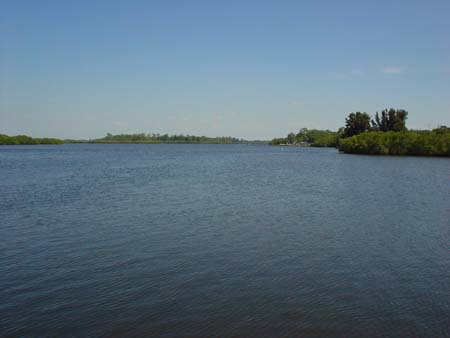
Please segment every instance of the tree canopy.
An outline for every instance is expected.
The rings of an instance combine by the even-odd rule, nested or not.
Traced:
[[[355,113],[350,113],[345,121],[345,126],[343,136],[348,137],[354,136],[370,130],[370,116],[366,113],[357,112]]]
[[[402,109],[396,110],[392,108],[388,110],[386,109],[381,112],[381,118],[377,111],[375,117],[371,122],[372,128],[370,129],[377,131],[381,131],[385,132],[390,131],[403,131],[407,130],[406,125],[406,121],[408,114],[408,112]]]

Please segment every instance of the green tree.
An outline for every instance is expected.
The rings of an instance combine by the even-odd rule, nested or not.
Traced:
[[[297,133],[296,138],[298,142],[311,142],[310,138],[308,134],[309,134],[309,130],[307,128],[303,128]]]
[[[293,133],[289,133],[287,137],[288,143],[290,144],[294,144],[296,141],[296,135]]]
[[[366,113],[357,112],[355,113],[350,113],[346,119],[345,128],[343,134],[344,137],[349,137],[363,133],[370,130],[370,116]]]
[[[407,130],[406,125],[407,114],[409,113],[402,109],[396,110],[392,108],[388,109],[384,109],[381,113],[381,118],[377,111],[374,118],[371,122],[372,126],[371,129],[375,131],[381,131],[385,132],[390,131],[403,131]]]

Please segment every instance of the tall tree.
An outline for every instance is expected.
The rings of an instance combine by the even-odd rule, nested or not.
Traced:
[[[397,131],[403,131],[407,129],[406,126],[406,121],[408,113],[408,112],[402,109],[398,110],[394,110],[394,120],[392,124],[392,129],[390,130]]]
[[[397,110],[390,108],[392,109],[384,109],[381,113],[381,119],[377,111],[376,115],[375,113],[375,117],[371,122],[372,126],[372,130],[383,131],[383,132],[390,131],[401,131],[406,130],[406,121],[408,113],[402,109]]]
[[[345,127],[343,135],[345,137],[350,137],[370,130],[370,116],[366,113],[357,112],[355,113],[350,113],[348,117],[346,119]]]
[[[289,133],[287,137],[288,143],[290,144],[294,144],[296,141],[296,137],[294,133]]]

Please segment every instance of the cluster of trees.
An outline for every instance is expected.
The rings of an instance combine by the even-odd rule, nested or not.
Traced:
[[[89,141],[92,143],[178,143],[201,144],[232,144],[253,143],[257,143],[257,141],[249,141],[232,137],[213,137],[186,135],[150,134],[141,133],[139,134],[123,134],[113,135],[108,133],[105,137]]]
[[[426,156],[450,156],[450,128],[443,126],[431,131],[420,131],[408,130],[406,126],[406,120],[409,114],[404,109],[396,110],[391,108],[383,110],[380,115],[377,112],[372,120],[367,113],[352,113],[347,117],[342,137],[339,141],[337,147],[341,151],[346,153],[380,155],[403,155]]]
[[[304,143],[312,146],[321,147],[335,147],[339,139],[339,132],[335,132],[328,130],[323,130],[302,128],[297,134],[289,133],[286,138],[276,138],[271,141],[270,144],[275,145],[279,145],[286,144],[291,145],[300,144]]]
[[[0,145],[23,145],[46,144],[62,144],[63,142],[62,140],[54,138],[33,138],[29,136],[24,135],[10,136],[2,134],[0,134]]]
[[[443,127],[429,131],[389,131],[385,132],[381,131],[372,131],[341,139],[337,149],[346,153],[380,155],[404,155],[427,156],[450,156],[450,128]]]
[[[369,115],[370,114],[358,112],[349,114],[345,121],[345,126],[342,137],[349,137],[371,131],[379,131],[386,132],[391,131],[398,132],[407,130],[406,125],[406,120],[409,113],[402,109],[397,110],[392,108],[383,110],[381,114],[376,113],[372,120]]]
[[[365,154],[392,155],[442,156],[450,156],[450,128],[443,126],[431,131],[415,131],[406,129],[406,121],[409,113],[402,109],[389,108],[375,114],[373,118],[365,112],[350,113],[345,120],[345,126],[336,132],[303,128],[297,134],[291,133],[285,138],[272,139],[271,145],[289,144],[293,145],[304,142],[312,146],[335,147],[346,153]]]

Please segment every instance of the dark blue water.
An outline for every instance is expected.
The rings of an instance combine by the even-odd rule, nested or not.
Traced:
[[[296,148],[244,145],[65,145],[61,146],[4,146],[0,148],[0,337],[450,337],[450,160],[442,158],[378,157],[339,154],[333,149]]]

